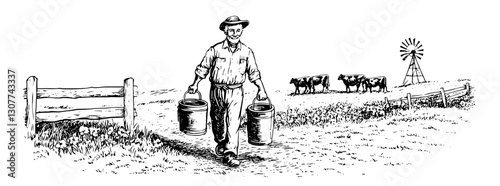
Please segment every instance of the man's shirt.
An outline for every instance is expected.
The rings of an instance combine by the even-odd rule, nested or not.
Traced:
[[[260,79],[260,73],[257,67],[254,55],[252,50],[241,42],[238,43],[234,52],[231,51],[227,39],[221,42],[220,42],[209,48],[200,64],[196,67],[195,73],[203,79],[210,73],[210,81],[214,83],[231,84],[239,84],[244,83],[247,73],[251,83],[259,79]]]

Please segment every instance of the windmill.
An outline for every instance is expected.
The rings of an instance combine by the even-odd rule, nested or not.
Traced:
[[[422,47],[422,43],[421,45],[419,40],[417,43],[415,38],[409,38],[404,41],[403,41],[401,46],[399,47],[401,48],[400,52],[402,53],[401,56],[404,62],[407,58],[410,58],[410,64],[409,66],[403,82],[403,86],[416,83],[426,82],[425,78],[419,65],[418,62],[423,57],[423,53],[424,49]]]

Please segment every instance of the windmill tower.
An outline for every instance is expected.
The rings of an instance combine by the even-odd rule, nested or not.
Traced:
[[[402,45],[399,47],[401,48],[400,52],[402,52],[401,56],[404,62],[407,58],[410,58],[410,64],[407,71],[403,82],[403,86],[412,84],[417,83],[426,82],[425,78],[419,65],[418,62],[423,56],[423,52],[424,50],[422,47],[422,43],[421,45],[419,40],[417,43],[415,38],[412,39],[410,38],[403,40]]]

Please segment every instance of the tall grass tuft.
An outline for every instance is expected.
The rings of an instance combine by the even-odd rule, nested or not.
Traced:
[[[97,153],[101,156],[117,155],[112,152],[111,147],[120,146],[129,151],[136,157],[137,152],[153,153],[160,152],[169,153],[173,150],[165,146],[158,136],[152,134],[154,133],[145,127],[139,130],[133,132],[124,130],[126,129],[118,123],[108,120],[65,120],[63,121],[37,124],[37,134],[34,139],[34,143],[35,147],[46,147],[55,151],[59,154],[81,154],[85,155]]]

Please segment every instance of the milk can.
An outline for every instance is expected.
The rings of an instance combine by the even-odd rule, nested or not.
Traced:
[[[202,100],[201,93],[197,90],[198,98],[199,99],[191,98],[186,99],[186,95],[188,92],[185,93],[183,99],[179,101],[178,106],[178,119],[180,131],[181,131],[188,135],[193,136],[198,136],[206,134],[207,129],[208,105],[206,101]]]
[[[252,103],[252,104],[248,106],[246,110],[247,114],[247,129],[248,141],[250,144],[260,146],[270,144],[272,141],[274,127],[275,115],[275,109],[271,102],[269,98],[267,99],[268,103],[255,103],[256,97]]]

